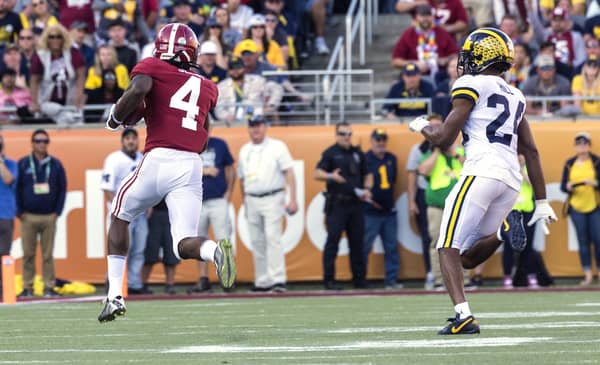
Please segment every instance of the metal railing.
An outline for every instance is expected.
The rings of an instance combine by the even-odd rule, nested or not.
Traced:
[[[427,113],[425,114],[431,114],[432,110],[432,98],[390,98],[386,99],[384,98],[382,99],[372,99],[370,102],[370,106],[371,124],[378,120],[377,116],[381,113],[383,105],[403,103],[412,104],[423,103],[426,105]],[[413,117],[405,117],[411,119],[415,117]]]
[[[313,96],[312,102],[292,100],[294,93],[284,93],[283,107],[276,112],[265,114],[272,119],[284,125],[315,125],[323,124],[328,125],[335,121],[345,120],[351,117],[355,120],[375,122],[379,122],[388,118],[382,112],[382,106],[389,104],[406,103],[424,103],[428,114],[432,112],[433,103],[431,98],[397,98],[389,99],[373,97],[373,70],[354,70],[349,74],[355,78],[361,77],[365,80],[353,84],[354,101],[349,104],[345,96],[345,77],[349,71],[339,68],[334,70],[275,71],[263,73],[265,77],[278,76],[294,76],[313,77],[312,82],[304,82],[295,86],[302,85],[304,90]],[[570,110],[571,114],[548,113],[548,104],[554,102],[566,102],[571,104],[576,101],[587,101],[600,102],[600,96],[529,96],[526,101],[536,103],[542,103],[542,115],[528,115],[528,120],[542,121],[550,119],[572,118],[574,120],[598,120],[599,115],[586,115],[574,109]],[[17,107],[0,107],[0,113],[10,120],[16,120]],[[112,104],[99,104],[97,105],[84,105],[83,112],[107,110]],[[392,121],[403,121],[414,117],[393,117]],[[28,126],[27,122],[35,122],[36,118],[28,118],[23,126]],[[80,127],[80,123],[76,125],[58,125],[58,127]],[[74,111],[76,107],[66,106],[66,110]],[[98,123],[86,123],[91,127],[98,126]],[[239,103],[234,106],[248,106],[243,103]],[[10,124],[2,128],[18,126]]]

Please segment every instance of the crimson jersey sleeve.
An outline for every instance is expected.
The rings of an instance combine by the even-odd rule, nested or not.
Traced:
[[[218,93],[216,85],[211,81],[195,73],[177,67],[164,61],[152,57],[141,60],[132,70],[131,75],[132,80],[138,75],[144,75],[152,78],[152,88],[145,98],[146,108],[144,116],[147,127],[147,136],[145,153],[154,148],[161,147],[199,153],[203,150],[209,135],[204,126],[207,117],[216,104]]]

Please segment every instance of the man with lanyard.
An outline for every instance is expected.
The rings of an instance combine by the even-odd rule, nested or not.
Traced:
[[[33,297],[33,284],[35,273],[35,258],[38,236],[39,234],[42,257],[42,275],[44,283],[43,296],[48,297],[54,297],[58,295],[54,290],[55,282],[55,273],[53,253],[57,217],[62,213],[66,196],[67,181],[64,169],[60,161],[48,154],[49,135],[44,129],[38,129],[32,133],[32,153],[18,161],[18,178],[16,191],[17,215],[21,221],[21,234],[23,250],[23,291],[18,297],[23,298]]]

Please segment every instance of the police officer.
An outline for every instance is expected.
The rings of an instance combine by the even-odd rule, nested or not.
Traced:
[[[373,176],[368,172],[365,157],[359,147],[351,146],[352,127],[346,122],[336,124],[336,143],[324,151],[315,171],[315,179],[327,182],[325,213],[328,233],[323,255],[324,286],[326,290],[340,290],[335,281],[335,261],[342,232],[346,230],[350,251],[350,259],[354,288],[366,288],[364,255],[363,251],[364,221],[362,201],[371,201],[371,190],[373,183]]]

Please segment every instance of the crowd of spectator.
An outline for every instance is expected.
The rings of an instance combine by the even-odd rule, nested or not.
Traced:
[[[428,98],[433,111],[445,116],[449,111],[449,93],[456,76],[456,58],[466,35],[475,28],[487,26],[501,28],[512,40],[515,47],[515,61],[513,66],[505,75],[506,82],[522,90],[527,97],[557,97],[568,96],[591,97],[587,100],[574,100],[564,99],[547,102],[535,101],[529,102],[526,111],[528,115],[570,117],[581,115],[598,115],[600,111],[599,69],[600,65],[600,2],[593,0],[486,0],[480,1],[462,0],[388,0],[383,3],[383,11],[413,14],[413,24],[402,31],[392,53],[392,66],[400,70],[400,80],[392,85],[386,98]],[[408,100],[384,105],[383,114],[391,118],[400,118],[423,114],[423,100]],[[421,75],[419,86],[415,87],[416,81],[410,77],[415,73],[415,66]]]
[[[200,43],[199,72],[217,83],[229,78],[228,87],[242,86],[243,82],[232,82],[228,66],[241,64],[247,74],[255,74],[259,84],[267,84],[269,90],[250,96],[230,97],[234,90],[226,90],[227,97],[219,102],[225,104],[234,103],[223,107],[236,109],[236,103],[246,109],[242,114],[230,113],[226,115],[228,123],[247,113],[255,115],[267,112],[274,115],[281,106],[282,88],[290,93],[290,98],[310,102],[312,97],[294,88],[286,77],[265,80],[260,73],[266,71],[297,69],[310,54],[326,55],[330,52],[324,38],[325,16],[329,0],[308,0],[296,1],[274,0],[85,0],[76,2],[63,0],[1,0],[0,8],[0,78],[6,78],[0,90],[0,108],[6,109],[0,115],[0,124],[31,122],[51,122],[68,125],[99,121],[105,112],[102,106],[116,101],[127,87],[131,71],[140,59],[152,56],[156,32],[167,23],[176,22],[186,24],[195,32]],[[81,109],[86,104],[98,107]]]

